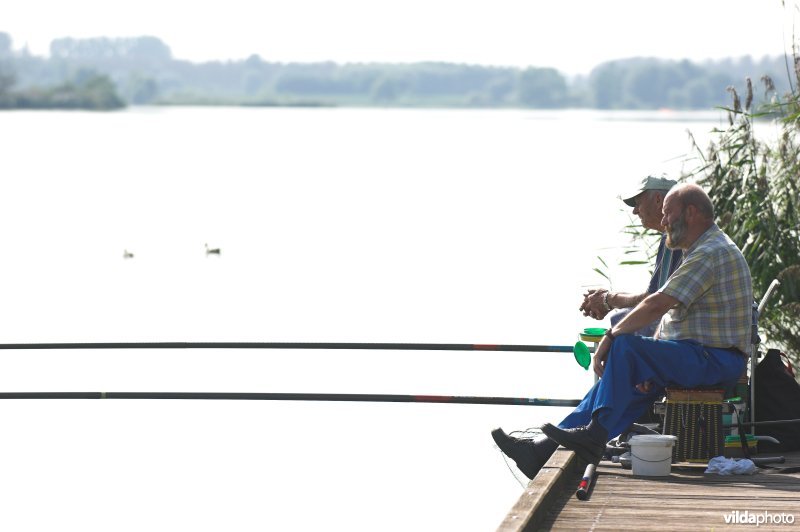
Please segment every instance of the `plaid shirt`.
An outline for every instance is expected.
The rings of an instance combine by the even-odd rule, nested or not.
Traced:
[[[661,319],[660,338],[668,340],[692,339],[710,347],[723,348],[737,348],[743,353],[749,353],[751,336],[751,310],[753,299],[750,271],[745,259],[735,244],[714,224],[694,242],[685,253],[683,262],[659,291],[675,298],[680,302]]]

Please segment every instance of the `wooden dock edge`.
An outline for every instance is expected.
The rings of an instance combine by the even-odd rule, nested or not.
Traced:
[[[538,525],[545,519],[548,509],[563,487],[568,478],[572,478],[572,473],[577,471],[580,461],[574,453],[563,448],[559,448],[531,481],[523,493],[508,513],[499,527],[497,532],[515,532],[535,530]]]

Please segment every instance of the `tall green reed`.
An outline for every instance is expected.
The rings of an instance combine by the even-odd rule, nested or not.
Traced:
[[[800,359],[800,216],[797,211],[800,199],[800,97],[797,88],[800,84],[800,60],[795,58],[791,93],[776,95],[770,78],[761,78],[770,103],[757,110],[752,109],[753,87],[748,77],[744,106],[734,88],[728,87],[732,100],[732,107],[724,108],[728,115],[728,128],[714,130],[714,139],[704,151],[693,141],[694,160],[699,164],[683,176],[682,180],[692,180],[704,187],[714,202],[718,224],[742,250],[750,266],[756,297],[764,293],[774,278],[782,282],[760,319],[760,328],[766,345],[786,350],[794,360]],[[777,140],[764,140],[755,134],[754,120],[771,119],[778,131]]]

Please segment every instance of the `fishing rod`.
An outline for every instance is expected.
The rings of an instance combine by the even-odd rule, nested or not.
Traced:
[[[353,342],[71,342],[54,342],[50,343],[0,343],[0,350],[70,350],[119,349],[288,349],[311,350],[358,350],[475,351],[537,352],[552,353],[573,353],[576,362],[587,371],[591,361],[591,353],[595,349],[587,347],[583,342],[578,342],[573,346],[544,345],[488,344],[424,343],[375,343]]]
[[[0,350],[62,350],[85,349],[297,349],[320,350],[418,350],[441,351],[501,351],[573,353],[574,346],[522,345],[485,344],[427,343],[374,343],[334,342],[82,342],[62,343],[0,343]]]
[[[145,399],[301,401],[387,402],[513,405],[575,407],[581,402],[577,399],[521,398],[501,397],[379,394],[284,393],[173,392],[0,392],[0,400],[7,399]],[[0,350],[150,349],[287,349],[328,350],[408,350],[431,351],[494,351],[572,353],[584,368],[588,367],[587,359],[588,350],[584,344],[580,350],[574,346],[487,344],[421,343],[292,342],[81,342],[65,343],[0,343]]]
[[[578,499],[583,501],[588,499],[591,490],[595,480],[597,463],[589,463],[586,467],[575,494]]]
[[[177,400],[246,400],[269,401],[315,401],[372,402],[430,403],[463,404],[510,405],[576,407],[581,400],[572,399],[524,398],[465,396],[424,395],[360,394],[310,393],[242,393],[218,392],[0,392],[0,400],[55,399],[124,399]]]
[[[772,425],[791,424],[800,423],[800,418],[795,419],[774,420],[756,421],[742,421],[740,425],[747,426],[763,426]],[[740,424],[735,423],[731,424],[723,424],[722,427],[725,428],[737,428]]]

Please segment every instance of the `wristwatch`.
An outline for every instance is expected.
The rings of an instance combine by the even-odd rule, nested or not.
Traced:
[[[612,308],[609,303],[608,300],[610,292],[611,291],[606,291],[604,294],[602,302],[606,311],[608,311],[612,310]]]
[[[605,331],[604,336],[608,337],[613,341],[615,338],[615,336],[611,328],[610,328]]]

